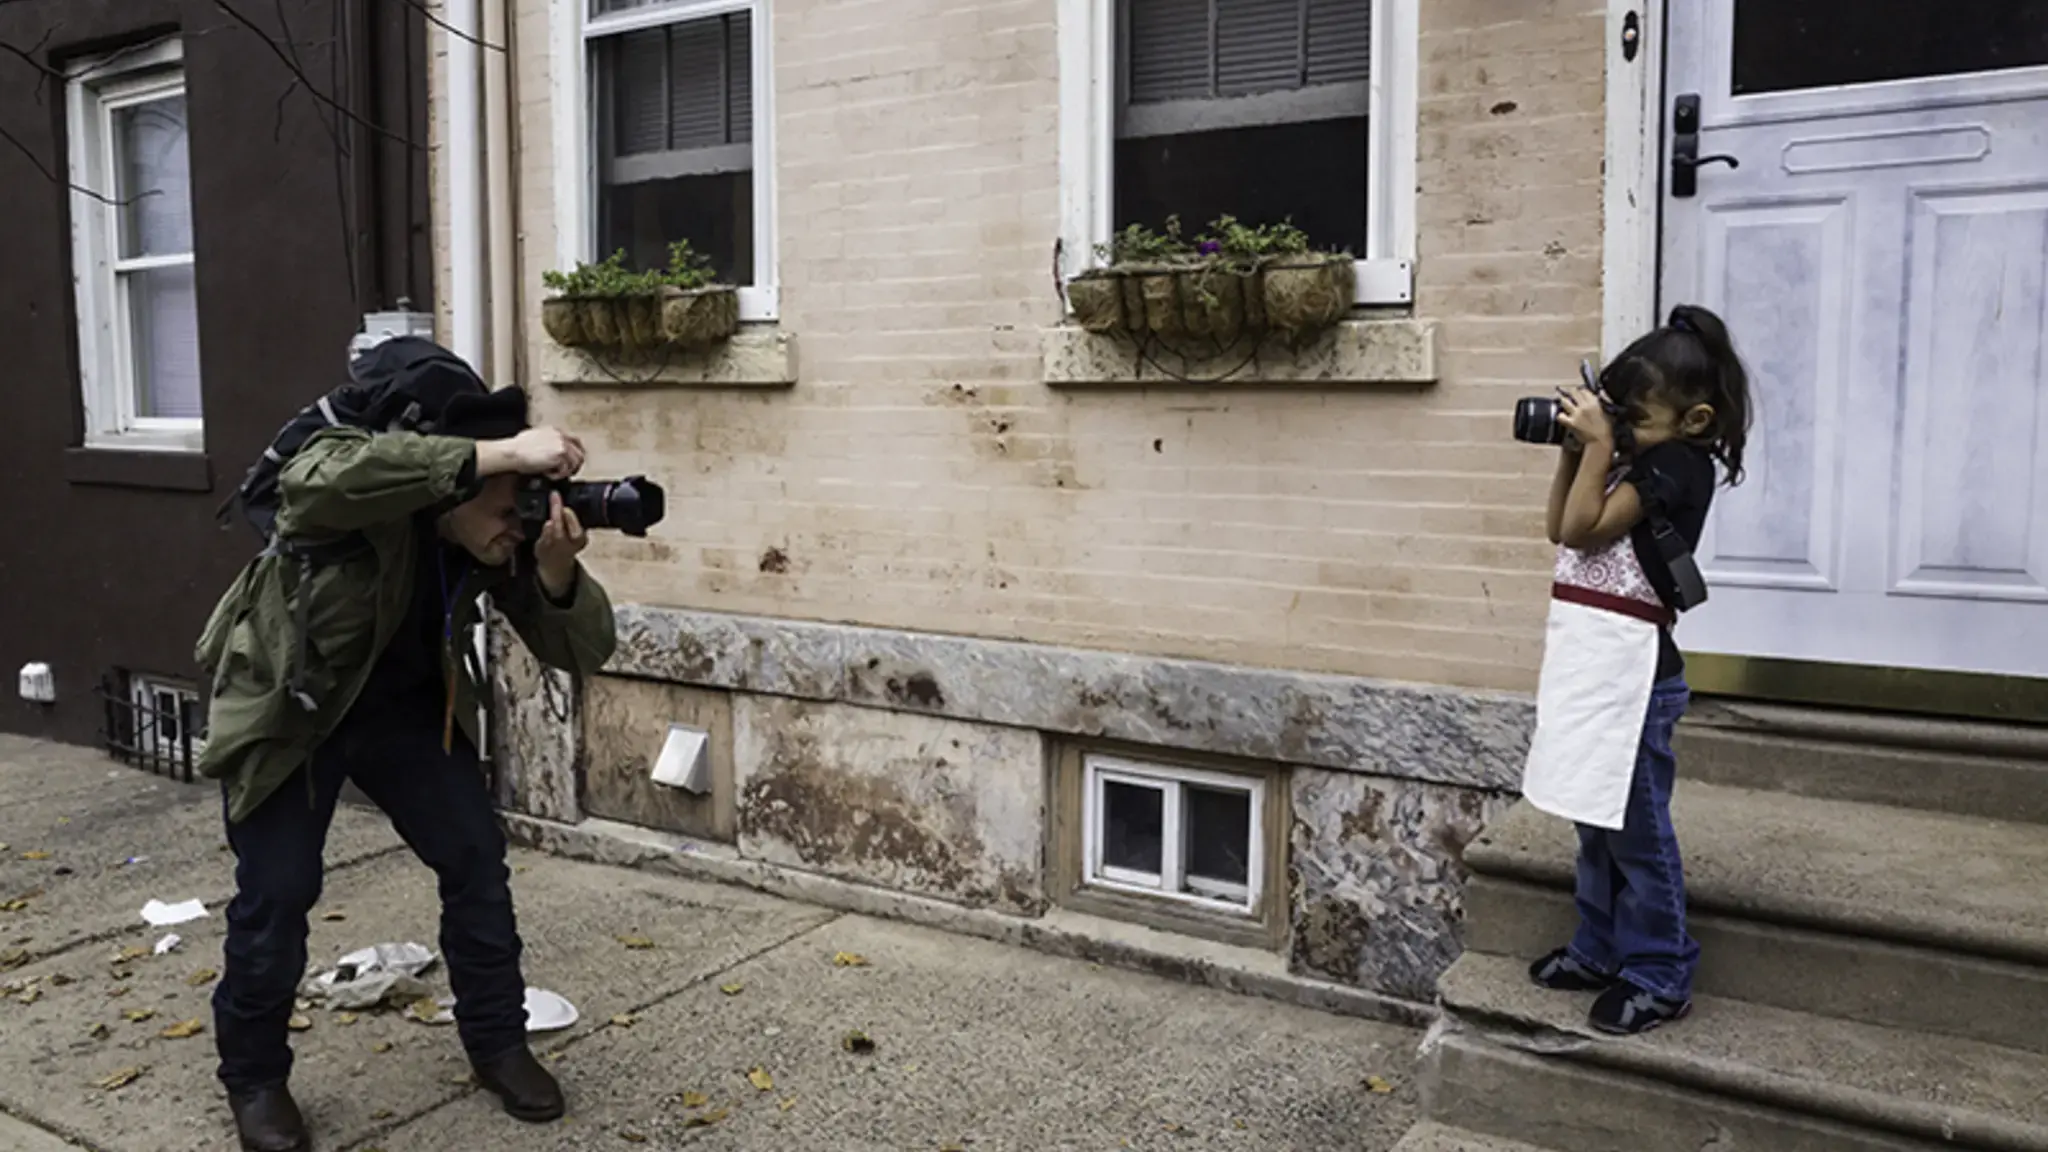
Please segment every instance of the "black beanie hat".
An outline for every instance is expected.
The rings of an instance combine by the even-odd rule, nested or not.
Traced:
[[[452,397],[434,429],[435,434],[479,440],[498,440],[515,436],[528,428],[528,397],[522,388],[514,386],[483,393],[466,393]]]

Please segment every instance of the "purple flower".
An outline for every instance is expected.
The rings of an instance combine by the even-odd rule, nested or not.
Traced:
[[[1215,240],[1202,240],[1198,247],[1200,254],[1205,255],[1214,255],[1220,252],[1220,243]]]

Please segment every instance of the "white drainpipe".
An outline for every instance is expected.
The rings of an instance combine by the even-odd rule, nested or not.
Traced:
[[[483,42],[503,47],[506,51],[486,50],[484,59],[485,189],[489,284],[489,385],[502,388],[515,383],[518,345],[516,267],[517,256],[513,232],[513,164],[510,145],[508,0],[483,0]]]
[[[447,0],[442,15],[448,26],[441,35],[446,45],[447,113],[442,147],[447,158],[449,198],[450,262],[448,292],[451,350],[473,366],[483,367],[485,347],[484,280],[485,268],[485,220],[483,211],[481,149],[483,133],[479,105],[481,74],[479,49],[473,39],[479,34],[479,0]]]

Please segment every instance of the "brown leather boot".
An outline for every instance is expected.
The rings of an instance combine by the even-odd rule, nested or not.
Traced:
[[[552,1122],[565,1114],[566,1103],[558,1082],[534,1057],[528,1048],[521,1046],[489,1060],[473,1060],[472,1065],[479,1084],[499,1097],[507,1113],[517,1119],[533,1123]]]
[[[229,1095],[229,1101],[242,1148],[249,1152],[310,1152],[311,1140],[303,1118],[287,1087],[280,1085],[247,1093]]]

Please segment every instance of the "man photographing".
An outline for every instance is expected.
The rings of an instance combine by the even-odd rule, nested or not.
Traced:
[[[595,672],[614,651],[614,621],[606,593],[577,560],[587,541],[585,526],[554,492],[543,524],[522,523],[519,490],[540,476],[562,481],[582,468],[585,451],[575,438],[553,428],[527,428],[526,396],[517,389],[488,392],[465,363],[426,342],[407,339],[371,351],[406,384],[404,419],[361,427],[338,422],[327,399],[318,406],[328,424],[285,457],[273,448],[274,540],[224,595],[199,642],[197,657],[212,678],[209,736],[198,768],[223,783],[227,838],[235,854],[237,895],[228,907],[224,975],[213,996],[220,1070],[243,1148],[256,1152],[298,1152],[312,1145],[287,1084],[292,1066],[287,1026],[307,963],[308,913],[321,895],[323,843],[343,784],[350,779],[387,814],[402,840],[436,873],[442,905],[440,943],[455,997],[458,1033],[479,1080],[519,1120],[549,1121],[565,1111],[561,1089],[526,1046],[523,976],[503,836],[478,758],[476,720],[480,690],[469,639],[486,592],[539,661],[581,676]]]

